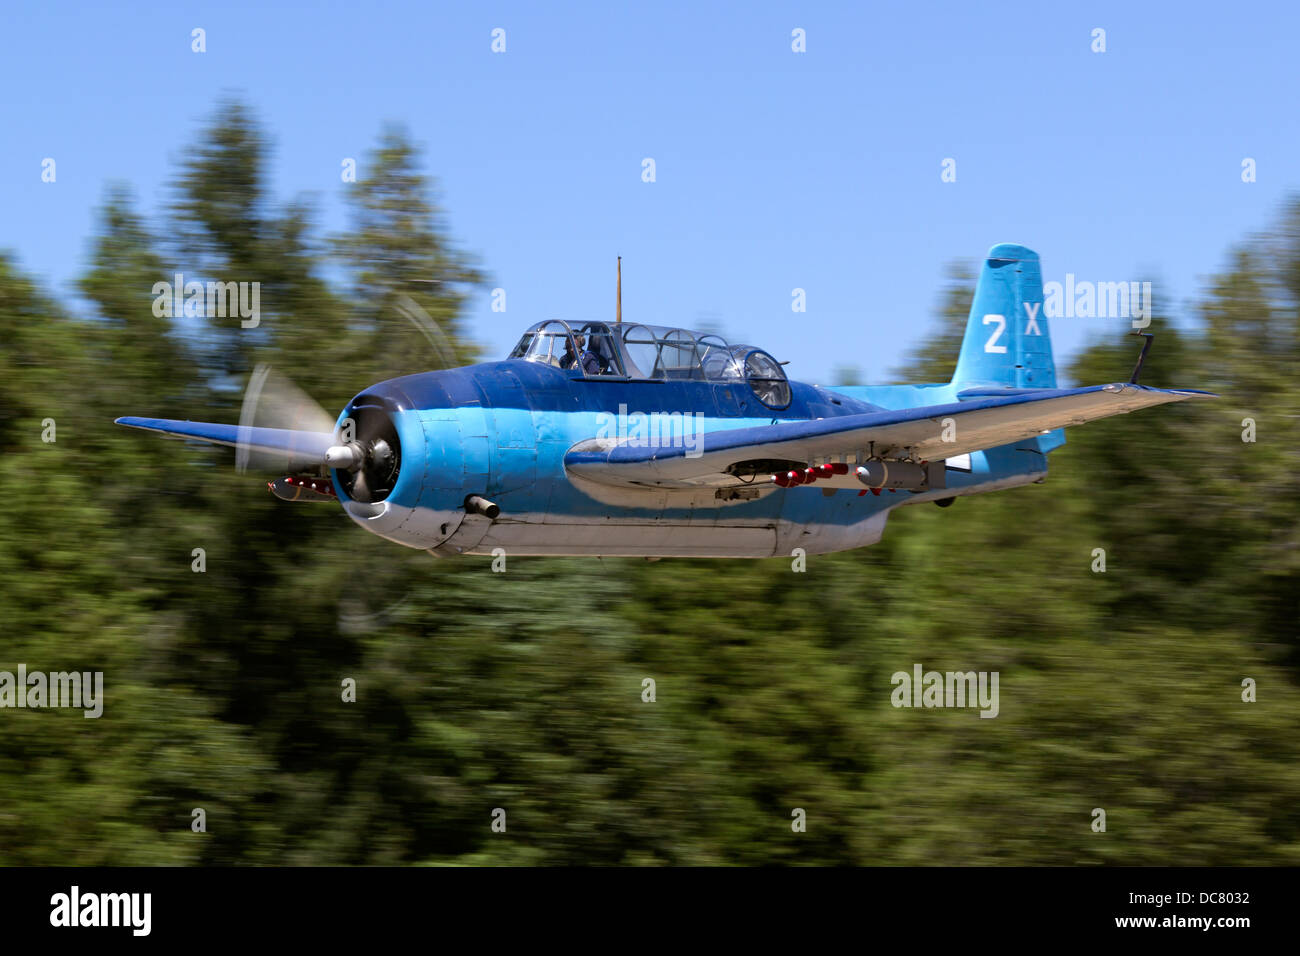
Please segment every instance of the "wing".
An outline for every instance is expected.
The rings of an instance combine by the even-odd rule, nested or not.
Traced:
[[[668,444],[595,439],[576,444],[564,457],[568,472],[604,484],[650,488],[684,488],[733,485],[739,481],[727,468],[742,462],[842,460],[850,456],[938,460],[1023,440],[1051,430],[1170,402],[1217,396],[1205,391],[1161,389],[1126,383],[1067,389],[978,389],[959,393],[969,400],[946,404],[711,432],[701,436],[694,449],[679,441]]]
[[[115,420],[116,424],[157,432],[169,436],[234,447],[245,447],[251,451],[271,455],[291,469],[317,467],[324,459],[326,450],[335,443],[335,436],[328,432],[300,431],[296,430],[134,417],[123,417]]]

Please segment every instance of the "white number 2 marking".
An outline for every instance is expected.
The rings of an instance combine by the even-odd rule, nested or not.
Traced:
[[[997,324],[984,346],[984,352],[989,353],[1005,354],[1007,350],[1006,346],[995,344],[1005,331],[1006,321],[1004,316],[999,314],[988,314],[983,317],[983,325]]]

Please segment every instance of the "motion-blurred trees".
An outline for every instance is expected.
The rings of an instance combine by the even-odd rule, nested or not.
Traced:
[[[109,190],[82,290],[99,315],[74,318],[0,257],[0,424],[8,441],[0,462],[0,611],[7,623],[0,668],[104,670],[107,699],[99,721],[68,711],[0,710],[0,863],[1298,863],[1297,507],[1300,203],[1285,210],[1273,233],[1245,243],[1178,331],[1160,314],[1144,382],[1217,389],[1222,400],[1173,406],[1072,429],[1045,485],[896,512],[877,547],[807,562],[661,562],[512,559],[504,575],[479,558],[444,562],[361,533],[336,508],[279,503],[255,474],[235,475],[230,451],[172,443],[111,425],[123,413],[236,421],[249,371],[268,362],[333,410],[372,380],[473,357],[456,319],[480,272],[451,242],[414,145],[388,130],[346,194],[355,219],[343,235],[321,237],[310,198],[278,202],[268,189],[269,140],[245,105],[227,102],[182,161],[165,220],[149,222],[123,186]],[[1000,671],[1001,714],[891,708],[891,673],[912,668]],[[152,285],[175,276],[261,282],[262,322],[154,315]],[[972,273],[954,271],[944,286],[937,333],[920,342],[903,379],[940,382],[949,378],[972,295]],[[1079,356],[1069,373],[1079,383],[1124,380],[1137,349],[1118,327]],[[207,833],[190,831],[192,809],[206,809]],[[1241,702],[1242,679],[1258,682],[1258,702]],[[1094,807],[1107,810],[1107,833],[1090,830]],[[357,703],[341,702],[343,679],[357,681]],[[793,809],[807,811],[807,833],[791,832]],[[492,833],[491,812],[506,810],[507,833]],[[1243,419],[1255,421],[1257,442],[1242,442]],[[42,441],[45,420],[57,422],[57,441]],[[655,702],[642,701],[644,679],[655,680]]]
[[[935,313],[935,329],[930,334],[918,337],[917,342],[901,367],[893,371],[893,379],[906,383],[932,383],[947,382],[952,379],[973,300],[976,274],[970,267],[960,262],[953,262],[946,265]]]

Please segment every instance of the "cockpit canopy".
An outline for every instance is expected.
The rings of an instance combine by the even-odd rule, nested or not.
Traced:
[[[748,345],[730,345],[717,335],[667,327],[628,323],[591,322],[573,326],[561,320],[549,320],[536,324],[527,330],[508,358],[533,361],[579,372],[586,377],[614,377],[636,380],[689,381],[722,384],[747,384],[767,407],[783,408],[791,404],[790,386],[781,365],[766,352]]]

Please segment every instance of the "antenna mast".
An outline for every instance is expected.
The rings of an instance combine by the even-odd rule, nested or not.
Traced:
[[[617,274],[616,314],[616,324],[621,324],[621,256],[618,257]]]

